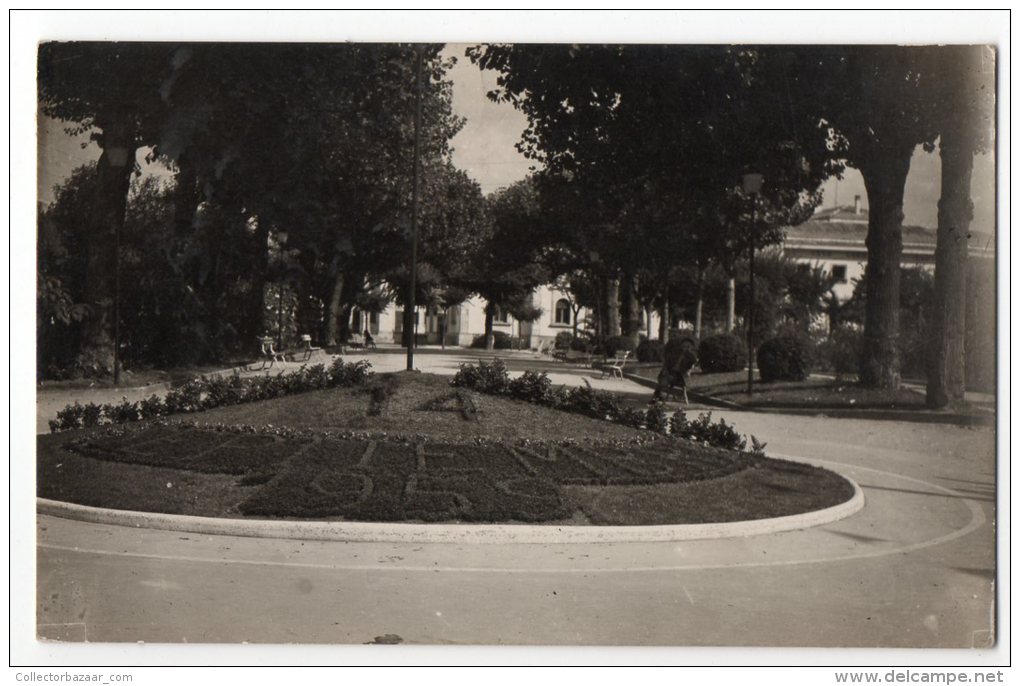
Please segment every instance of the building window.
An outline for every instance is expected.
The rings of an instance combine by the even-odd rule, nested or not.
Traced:
[[[501,324],[509,324],[509,313],[505,311],[500,307],[497,306],[494,311],[493,319],[494,323]]]
[[[847,269],[846,265],[833,265],[831,269],[831,275],[836,283],[847,283]]]
[[[571,323],[571,307],[569,301],[561,298],[556,302],[554,310],[554,325],[558,325],[569,326]]]

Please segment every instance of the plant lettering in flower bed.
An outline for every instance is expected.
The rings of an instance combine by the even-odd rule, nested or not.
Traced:
[[[465,421],[478,421],[478,410],[476,404],[469,394],[461,390],[451,393],[438,396],[421,405],[418,411],[435,412],[458,412]]]
[[[560,494],[561,486],[675,483],[722,477],[750,466],[752,458],[723,452],[698,458],[679,451],[680,445],[667,439],[631,446],[592,446],[536,443],[513,445],[498,443],[469,444],[343,439],[320,436],[293,436],[217,431],[191,426],[151,426],[133,430],[107,429],[108,435],[86,436],[66,447],[94,459],[198,472],[237,475],[239,484],[253,488],[237,508],[244,515],[286,517],[340,517],[353,520],[398,521],[407,519],[429,521],[548,521],[570,516]]]

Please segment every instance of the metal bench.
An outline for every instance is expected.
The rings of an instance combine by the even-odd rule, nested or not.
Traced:
[[[302,361],[307,361],[316,353],[322,351],[321,347],[312,346],[312,337],[308,334],[301,335],[302,349],[294,356],[301,355],[302,357]]]
[[[272,337],[260,337],[260,352],[262,364],[260,370],[270,367],[277,361],[284,362],[285,358],[283,354],[275,351],[274,345],[274,341]]]
[[[602,366],[602,378],[611,377],[617,377],[623,381],[623,368],[627,361],[630,355],[630,351],[618,351],[612,359],[606,361]]]

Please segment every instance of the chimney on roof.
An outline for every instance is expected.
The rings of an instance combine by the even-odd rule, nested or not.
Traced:
[[[861,214],[861,195],[854,195],[854,214],[857,215]]]

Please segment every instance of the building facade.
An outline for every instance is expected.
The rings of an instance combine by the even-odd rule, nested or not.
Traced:
[[[551,344],[561,332],[572,333],[576,327],[578,332],[587,331],[590,314],[586,308],[575,309],[568,292],[552,284],[539,286],[532,295],[532,304],[543,312],[541,316],[533,322],[518,321],[510,314],[497,309],[493,322],[493,332],[505,334],[514,339],[514,346],[523,349],[535,349]],[[445,346],[470,346],[485,330],[485,299],[475,296],[458,306],[453,307],[446,313],[445,332]],[[391,303],[384,311],[377,313],[352,312],[351,332],[365,332],[366,326],[376,341],[400,344],[403,337],[403,309]],[[416,334],[419,344],[438,345],[443,343],[444,313],[420,307],[416,314]],[[654,337],[658,327],[658,314],[646,311],[640,333]]]
[[[837,279],[833,291],[841,302],[847,300],[853,295],[855,280],[863,276],[867,258],[868,211],[861,207],[860,196],[856,196],[853,207],[836,207],[817,211],[811,219],[797,226],[788,227],[782,249],[785,255],[798,262],[819,266]],[[901,265],[909,267],[921,267],[934,271],[937,234],[935,229],[916,226],[903,226],[903,251]],[[972,235],[969,250],[971,257],[992,259],[994,246],[989,238],[983,245],[980,235]]]

